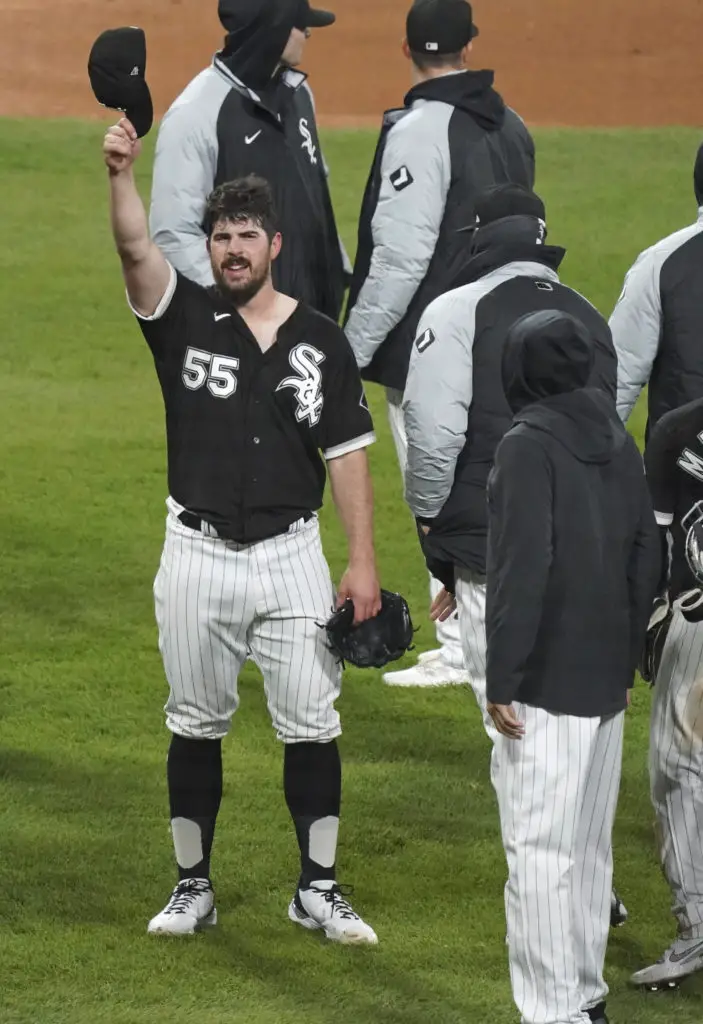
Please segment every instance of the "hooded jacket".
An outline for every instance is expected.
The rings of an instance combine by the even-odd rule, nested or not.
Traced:
[[[439,579],[447,579],[447,569],[438,569],[441,562],[482,575],[485,571],[487,525],[486,486],[497,445],[510,426],[513,415],[502,388],[501,361],[505,339],[512,325],[524,315],[546,309],[556,309],[575,316],[586,325],[595,347],[594,365],[588,382],[615,398],[617,363],[608,324],[597,310],[578,292],[560,283],[557,270],[566,252],[559,247],[544,245],[545,227],[537,218],[515,216],[489,224],[464,239],[464,265],[457,280],[468,282],[437,299],[424,313],[412,351],[403,405],[408,447],[405,495],[414,515],[432,526],[422,545],[431,570]]]
[[[236,9],[238,20],[228,35],[224,49],[214,57],[212,65],[195,78],[171,107],[160,125],[155,158],[150,219],[152,236],[175,268],[197,283],[206,286],[214,283],[202,223],[207,197],[216,185],[253,173],[267,179],[272,188],[283,235],[283,249],[272,267],[275,287],[337,320],[344,295],[344,254],[339,242],[316,125],[313,100],[303,72],[276,68],[298,14],[298,0],[241,0]]]
[[[660,545],[640,454],[619,420],[613,403],[600,391],[584,387],[593,368],[594,343],[582,324],[553,310],[522,318],[509,333],[502,361],[504,389],[516,418],[497,450],[488,486],[489,522],[487,570],[487,695],[490,702],[506,705],[516,700],[551,712],[584,717],[608,716],[623,710],[643,644],[660,568]]]
[[[492,71],[468,71],[448,74],[417,85],[406,95],[404,108],[386,111],[361,208],[357,255],[347,308],[346,331],[364,378],[402,391],[405,385],[411,349],[419,318],[431,301],[449,289],[458,263],[466,249],[466,237],[458,231],[473,221],[473,205],[478,194],[493,183],[513,182],[531,188],[534,180],[534,144],[524,124],[494,90]]]

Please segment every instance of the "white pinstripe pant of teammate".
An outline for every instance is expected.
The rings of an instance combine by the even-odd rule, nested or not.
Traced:
[[[526,730],[522,741],[499,735],[493,748],[493,771],[509,873],[505,896],[511,978],[514,998],[525,1024],[590,1024],[586,1010],[602,1002],[609,991],[602,975],[609,928],[612,870],[611,836],[620,782],[624,713],[604,718],[581,718],[554,714],[524,704],[513,705]]]
[[[483,578],[462,569],[457,575],[456,593],[465,660],[487,733],[494,744],[490,775],[497,794],[509,875],[505,896],[513,992],[524,1021],[536,1024],[589,1021],[582,1008],[598,1005],[608,992],[602,974],[609,924],[612,881],[612,829],[619,788],[622,747],[623,715],[605,720],[553,715],[522,705],[521,717],[532,724],[522,741],[510,741],[498,733],[486,708],[486,585]],[[570,950],[562,932],[563,921],[572,921],[574,938]],[[602,775],[588,767],[610,765]],[[554,878],[561,879],[563,888],[553,887]],[[537,911],[546,908],[541,920]],[[567,872],[566,884],[560,872]],[[564,751],[572,751],[567,761]]]
[[[463,569],[456,573],[456,597],[463,654],[473,692],[482,715],[484,727],[490,739],[494,742],[499,735],[487,710],[486,687],[486,579]]]
[[[650,767],[651,793],[658,820],[662,866],[674,897],[673,909],[681,938],[703,938],[703,623],[689,624],[677,609],[673,616],[657,676],[652,710],[650,736]]]
[[[176,516],[183,508],[169,498],[166,540],[154,588],[159,644],[171,693],[166,706],[168,728],[176,734],[195,739],[219,739],[226,735],[239,702],[236,677],[248,656],[262,669],[268,707],[277,736],[283,743],[330,741],[341,734],[339,716],[334,705],[341,689],[341,670],[325,643],[325,633],[317,624],[329,618],[334,602],[334,589],[322,550],[317,517],[293,525],[286,533],[246,546],[221,539],[203,523],[204,533],[185,527]]]

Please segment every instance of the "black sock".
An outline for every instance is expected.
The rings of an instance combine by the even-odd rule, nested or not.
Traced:
[[[300,888],[307,888],[312,881],[335,879],[335,862],[336,839],[341,799],[341,765],[337,740],[326,743],[299,743],[286,745],[284,757],[284,789],[286,801],[295,826],[301,857],[301,871]],[[311,858],[311,828],[318,822],[325,837],[321,840],[317,835],[313,842],[313,853],[319,849],[318,860]],[[323,859],[332,863],[320,863]]]
[[[210,858],[216,822],[222,795],[222,775],[221,740],[195,740],[173,735],[169,751],[167,769],[171,822],[178,867],[179,879],[210,877]]]

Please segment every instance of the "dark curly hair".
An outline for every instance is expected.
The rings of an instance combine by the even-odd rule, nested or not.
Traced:
[[[252,174],[245,177],[224,183],[216,188],[208,197],[202,225],[207,237],[211,237],[215,224],[222,220],[238,222],[251,220],[264,230],[270,240],[279,230],[278,217],[269,183],[262,177]]]

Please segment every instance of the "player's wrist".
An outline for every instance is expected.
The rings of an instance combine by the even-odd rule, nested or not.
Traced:
[[[373,547],[365,550],[355,550],[349,554],[348,566],[350,570],[360,570],[375,571],[376,565],[375,553]]]

